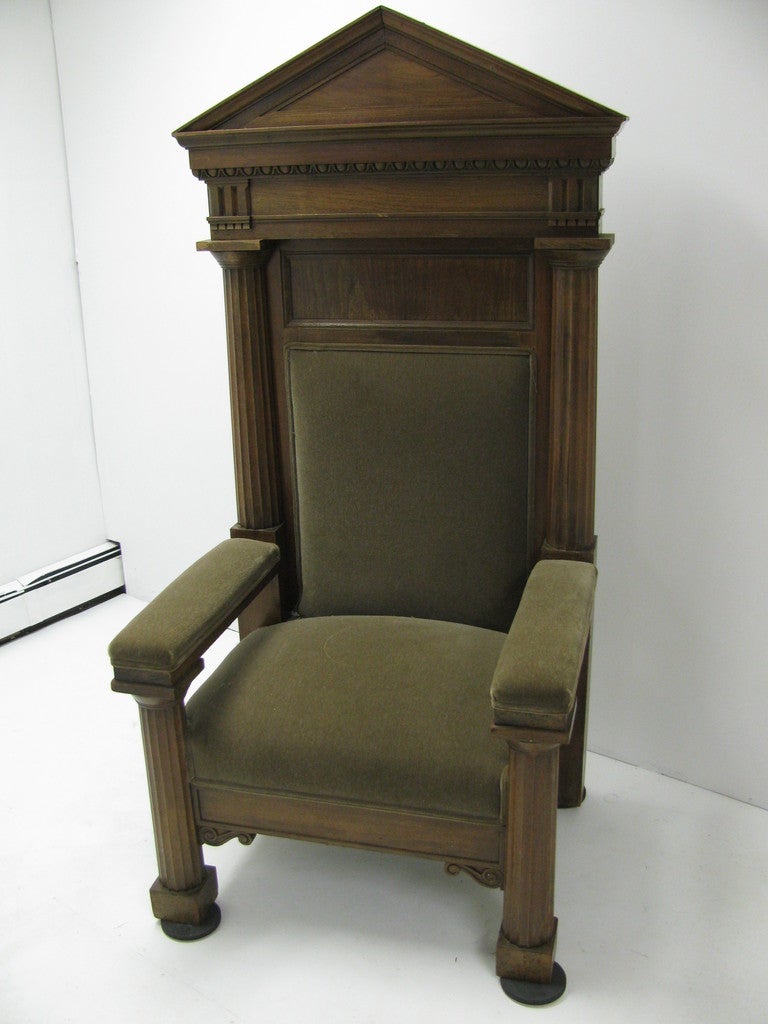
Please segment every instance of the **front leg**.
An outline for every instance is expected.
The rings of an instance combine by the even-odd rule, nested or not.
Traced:
[[[184,707],[181,701],[137,697],[140,707],[140,717],[145,754],[159,875],[149,892],[154,915],[160,919],[164,932],[172,938],[188,940],[204,937],[219,925],[220,913],[215,901],[218,890],[215,869],[204,864],[195,823],[186,763]]]
[[[565,990],[565,973],[554,960],[557,924],[554,914],[554,893],[559,750],[561,741],[516,738],[512,729],[498,729],[509,744],[509,774],[506,837],[505,884],[502,924],[497,944],[496,969],[505,993],[518,1002],[536,1005],[552,1002]]]

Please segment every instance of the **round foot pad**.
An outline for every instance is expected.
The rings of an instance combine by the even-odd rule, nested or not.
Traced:
[[[215,931],[221,920],[221,911],[217,904],[213,903],[205,919],[198,925],[161,920],[162,931],[169,937],[179,941],[192,941],[203,938]]]
[[[560,998],[566,987],[566,976],[562,967],[556,961],[553,966],[552,978],[549,983],[539,983],[507,978],[500,978],[501,987],[508,997],[519,1003],[532,1006],[549,1004]]]

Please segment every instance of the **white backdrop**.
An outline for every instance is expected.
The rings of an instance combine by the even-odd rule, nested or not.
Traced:
[[[617,161],[604,177],[604,226],[618,241],[601,269],[598,459],[599,600],[597,606],[590,747],[768,808],[765,726],[768,719],[768,618],[766,614],[768,470],[766,435],[768,214],[763,193],[768,170],[765,106],[768,94],[768,7],[763,0],[613,0],[474,0],[403,0],[399,10],[631,116],[617,140]],[[100,470],[108,532],[123,543],[129,592],[147,599],[193,558],[225,536],[235,519],[220,273],[211,256],[195,254],[194,242],[207,234],[205,189],[187,170],[186,155],[169,136],[174,128],[368,10],[359,2],[263,4],[249,0],[52,0]]]
[[[0,233],[0,584],[103,543],[106,536],[97,474],[60,110],[51,22],[46,0],[0,0]]]

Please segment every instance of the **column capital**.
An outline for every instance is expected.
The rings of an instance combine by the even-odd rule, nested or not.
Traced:
[[[258,268],[264,266],[271,256],[274,249],[274,242],[262,240],[204,240],[197,243],[197,251],[210,252],[224,270],[233,270]]]
[[[597,269],[612,247],[614,239],[613,234],[580,238],[576,237],[560,238],[543,237],[535,239],[534,244],[536,251],[543,252],[551,266],[569,269]]]

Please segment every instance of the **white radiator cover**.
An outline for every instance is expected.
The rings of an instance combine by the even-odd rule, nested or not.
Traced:
[[[103,544],[27,574],[0,586],[0,644],[57,619],[76,612],[124,591],[125,587],[120,544],[109,540]]]

